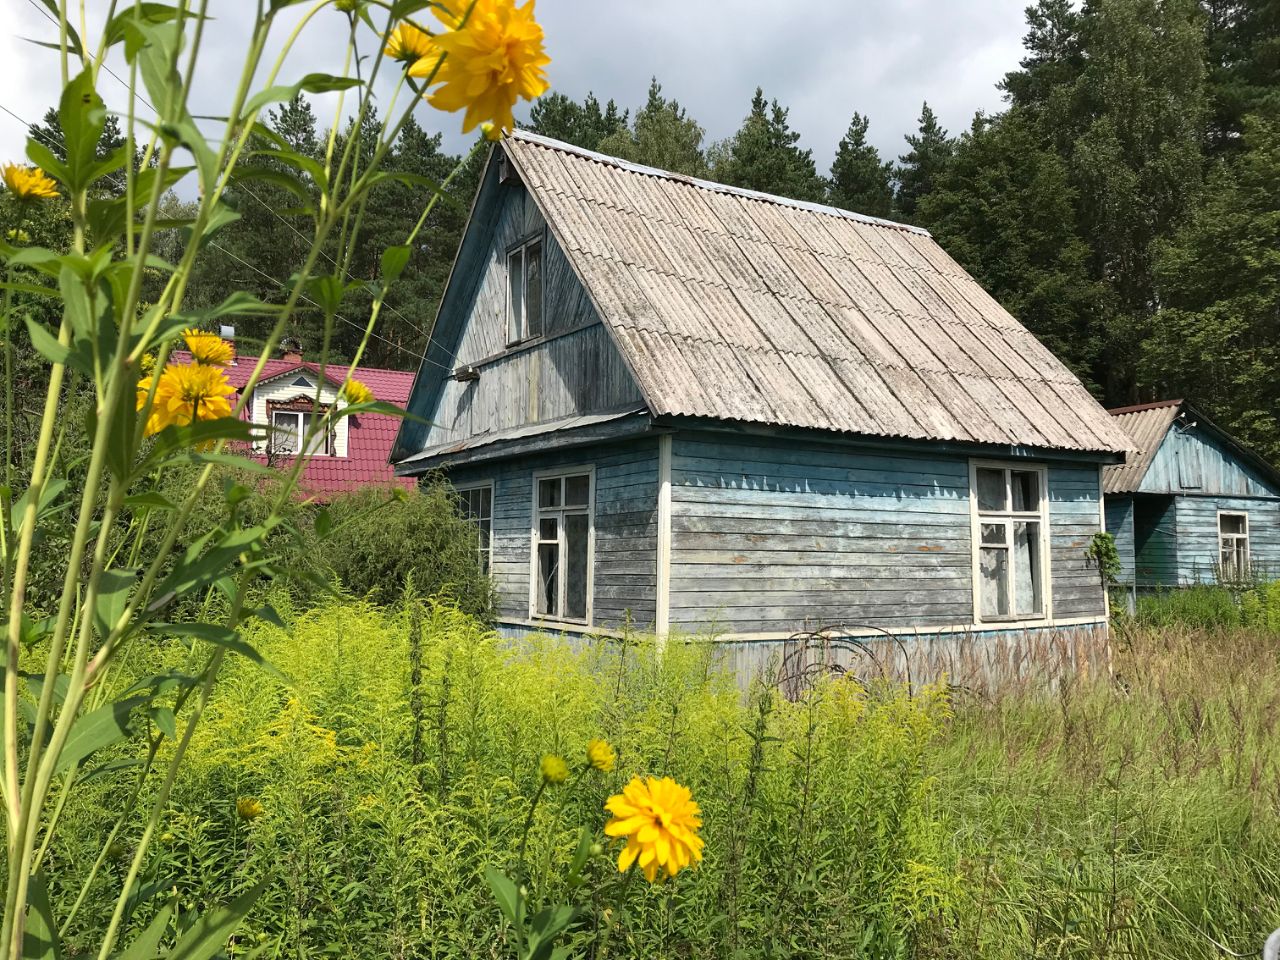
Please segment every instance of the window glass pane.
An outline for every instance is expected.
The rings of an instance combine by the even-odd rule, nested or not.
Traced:
[[[274,453],[281,454],[294,454],[298,448],[299,414],[290,412],[274,412],[272,422],[272,429],[271,448]]]
[[[1013,510],[1027,512],[1039,511],[1040,507],[1039,473],[1031,471],[1016,471],[1011,471],[1011,486],[1013,498]]]
[[[539,539],[542,541],[556,541],[558,538],[558,521],[556,517],[543,518],[539,522]]]
[[[586,506],[589,501],[590,479],[589,475],[580,475],[565,478],[565,503],[569,506]]]
[[[328,443],[328,434],[319,422],[322,418],[310,413],[301,414],[302,423],[301,427],[306,444],[306,453],[310,455],[326,454],[329,450]],[[313,430],[319,431],[311,435]]]
[[[508,317],[508,342],[514,342],[520,340],[523,335],[523,275],[522,252],[518,250],[510,254],[508,260],[509,288]]]
[[[559,547],[556,542],[538,544],[538,565],[536,587],[536,609],[539,614],[559,616],[558,585],[558,575]]]
[[[565,517],[566,559],[565,586],[566,592],[564,616],[585,620],[586,614],[588,570],[588,537],[589,519],[586,514],[570,514]]]
[[[526,281],[525,286],[526,336],[540,336],[543,331],[542,250],[541,241],[529,244],[525,249],[525,261]]]
[[[981,526],[981,543],[986,544],[1007,545],[1007,535],[1006,524],[1002,523],[988,523],[984,522]]]
[[[1041,595],[1040,522],[1019,522],[1014,524],[1014,547],[1013,556],[1017,615],[1037,615],[1042,612]]]
[[[561,478],[550,478],[539,481],[539,489],[538,500],[539,506],[544,508],[561,506]]]
[[[1223,534],[1245,534],[1245,517],[1241,515],[1232,515],[1224,514],[1219,516],[1220,529]]]
[[[1008,549],[989,548],[981,548],[979,564],[981,582],[980,587],[982,617],[987,618],[1009,616]]]
[[[978,507],[980,511],[991,510],[999,511],[1006,509],[1006,498],[1005,471],[1001,469],[979,468],[976,470]]]

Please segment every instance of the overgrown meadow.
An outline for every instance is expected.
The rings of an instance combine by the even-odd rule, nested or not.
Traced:
[[[1052,689],[1009,686],[988,697],[827,677],[794,702],[762,684],[745,691],[716,667],[711,645],[673,639],[662,658],[646,638],[576,651],[550,638],[507,644],[448,603],[410,596],[390,606],[340,599],[286,615],[286,628],[257,624],[248,638],[278,673],[240,659],[223,677],[193,741],[129,924],[143,927],[152,911],[144,887],[162,886],[183,911],[228,900],[267,877],[267,887],[231,946],[233,956],[463,957],[511,955],[511,934],[481,873],[486,863],[512,870],[543,753],[560,752],[574,770],[567,783],[549,788],[529,833],[527,891],[533,905],[575,899],[585,905],[564,942],[571,955],[635,957],[1214,957],[1257,949],[1280,915],[1280,672],[1275,635],[1261,628],[1127,625],[1118,632],[1114,677],[1073,678]],[[705,861],[664,884],[617,872],[618,843],[603,837],[604,801],[635,774],[670,775],[691,788],[704,813]],[[115,786],[101,778],[96,792],[75,796],[53,854],[54,902],[77,896],[76,878],[115,819]],[[585,746],[606,736],[619,753],[614,772],[584,770]],[[183,647],[156,647],[132,668],[150,674],[183,666]],[[584,825],[592,842],[578,885],[566,882]],[[69,952],[96,943],[101,933],[89,922],[68,932]],[[109,896],[121,867],[110,863],[88,897]],[[123,863],[140,824],[129,823],[115,841]]]

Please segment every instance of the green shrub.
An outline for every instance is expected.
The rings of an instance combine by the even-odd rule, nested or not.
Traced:
[[[1195,585],[1187,587],[1138,594],[1135,621],[1142,626],[1169,626],[1178,625],[1209,629],[1234,628],[1243,622],[1238,592],[1220,585]]]
[[[460,517],[448,486],[437,484],[410,491],[365,490],[337,498],[328,506],[334,529],[320,545],[321,561],[353,595],[391,603],[400,597],[411,578],[419,594],[450,597],[463,612],[484,618],[488,616],[493,602],[490,580],[480,568],[475,527]]]

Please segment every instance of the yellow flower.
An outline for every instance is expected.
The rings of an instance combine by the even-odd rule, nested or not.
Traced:
[[[375,400],[373,393],[364,383],[351,377],[343,387],[343,396],[348,404],[357,404],[371,402]]]
[[[432,38],[428,33],[409,23],[398,24],[388,36],[384,52],[386,56],[394,60],[409,63],[415,63],[425,58],[439,56],[439,51],[434,48]]]
[[[606,773],[611,772],[615,769],[616,761],[616,754],[613,748],[606,740],[597,738],[589,741],[586,749],[589,766],[598,771]]]
[[[24,200],[34,198],[53,199],[59,196],[55,181],[44,174],[41,168],[24,166],[15,164],[6,164],[3,168],[3,179],[6,187],[20,199]]]
[[[540,765],[541,776],[545,783],[555,785],[564,783],[568,776],[568,767],[564,758],[557,754],[547,754],[542,757]]]
[[[168,364],[160,374],[153,405],[145,427],[145,435],[150,436],[173,424],[184,426],[195,420],[212,420],[231,416],[230,396],[235,392],[220,367],[191,363],[192,364]],[[137,387],[137,411],[143,409],[152,384],[152,376],[140,380]]]
[[[692,800],[691,792],[668,777],[643,779],[635,777],[623,788],[623,794],[611,796],[604,806],[614,817],[605,826],[605,834],[612,837],[627,837],[627,842],[618,857],[618,870],[624,873],[637,860],[647,880],[652,883],[664,868],[668,877],[674,877],[680,870],[701,860],[704,843],[696,831],[702,824],[699,805]]]
[[[242,820],[251,821],[258,818],[264,813],[264,809],[262,805],[256,798],[248,797],[239,797],[236,802],[236,808],[237,814]]]
[[[230,363],[234,353],[232,345],[227,341],[212,333],[188,327],[183,333],[186,344],[196,362],[222,367]]]
[[[437,3],[432,10],[448,29],[434,38],[434,46],[446,55],[431,83],[443,85],[428,96],[431,105],[448,112],[464,110],[463,132],[468,133],[486,119],[499,131],[514,127],[512,109],[519,98],[533,99],[545,92],[549,84],[543,68],[551,62],[545,51],[543,30],[534,18],[534,0],[518,8],[513,0],[476,0],[465,23],[458,27],[456,16]],[[435,66],[434,60],[420,60],[409,71],[411,76],[426,77]]]
[[[12,228],[7,231],[6,237],[11,242],[22,244],[29,243],[31,239],[30,235],[25,229],[19,228]]]

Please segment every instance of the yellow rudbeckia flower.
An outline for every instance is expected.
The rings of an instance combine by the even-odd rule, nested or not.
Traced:
[[[145,436],[154,435],[173,423],[182,427],[196,420],[211,420],[229,417],[231,413],[230,397],[236,392],[227,381],[224,371],[218,366],[191,363],[167,365],[159,375],[154,401],[144,429]],[[143,410],[152,384],[152,376],[140,380],[137,387],[137,411]]]
[[[589,741],[586,748],[588,765],[595,770],[606,773],[614,771],[616,763],[616,754],[613,748],[606,740],[597,738]]]
[[[542,757],[540,765],[541,778],[548,784],[557,785],[565,782],[569,773],[567,764],[563,757],[557,754],[547,754]]]
[[[438,3],[432,10],[448,29],[432,39],[436,48],[446,55],[431,83],[441,85],[427,97],[431,105],[448,112],[464,110],[463,133],[469,132],[484,121],[493,122],[496,136],[514,126],[513,107],[519,99],[535,99],[549,88],[544,67],[551,62],[544,49],[544,31],[534,18],[534,0],[517,7],[514,0],[476,0],[465,23],[457,27],[458,16]],[[435,66],[434,57],[416,62],[409,72],[411,76],[427,76]]]
[[[414,63],[433,54],[440,55],[433,47],[432,36],[410,23],[405,22],[397,25],[388,36],[384,52],[387,57],[400,62]]]
[[[220,367],[229,364],[233,357],[233,347],[229,342],[210,332],[192,328],[182,331],[188,349],[196,362]]]
[[[612,837],[625,837],[627,841],[618,858],[618,871],[625,872],[637,861],[647,880],[652,883],[664,869],[668,877],[674,877],[682,869],[701,861],[704,842],[697,833],[702,824],[699,805],[692,800],[691,791],[668,777],[643,779],[635,777],[623,788],[623,794],[611,796],[604,806],[614,816],[605,826],[605,833]]]
[[[37,198],[44,199],[53,199],[59,197],[56,182],[45,174],[40,167],[30,167],[14,164],[5,164],[3,168],[3,180],[6,187],[21,200]]]
[[[247,821],[251,821],[261,816],[264,812],[264,807],[256,798],[248,797],[239,797],[236,802],[236,808],[238,816],[243,820]]]
[[[372,402],[375,398],[371,390],[359,380],[352,378],[347,381],[342,390],[343,396],[348,404],[358,404]]]

